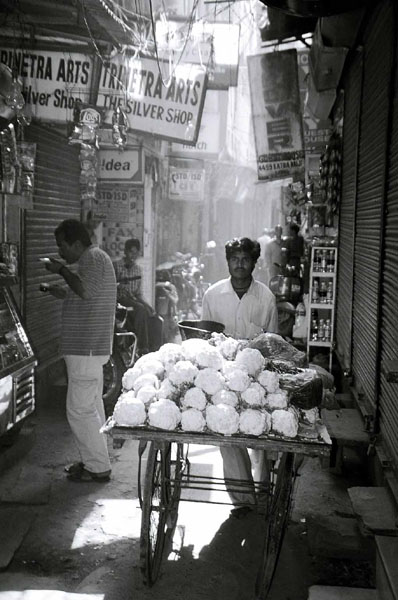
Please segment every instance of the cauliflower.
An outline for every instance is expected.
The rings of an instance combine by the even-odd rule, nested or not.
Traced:
[[[314,425],[319,418],[320,418],[318,406],[313,408],[309,409],[298,409],[299,415],[299,420],[305,424]]]
[[[216,394],[219,391],[224,388],[225,382],[224,378],[219,371],[211,368],[205,368],[199,372],[194,381],[196,387],[202,389],[206,393],[210,395]]]
[[[139,399],[134,397],[134,392],[130,391],[120,396],[114,408],[113,417],[116,424],[132,427],[141,425],[145,422],[146,414],[144,403]]]
[[[122,386],[124,390],[132,390],[133,388],[134,383],[138,377],[143,374],[142,373],[141,368],[134,365],[135,366],[128,369],[127,369],[122,378]]]
[[[181,345],[172,343],[165,343],[157,352],[157,358],[162,362],[165,367],[172,365],[181,360],[184,360],[184,356],[183,351]]]
[[[158,352],[152,352],[145,354],[137,359],[134,365],[136,367],[140,367],[140,368],[148,362],[150,362],[153,360],[159,360]]]
[[[258,436],[269,431],[271,424],[271,416],[267,412],[254,409],[246,409],[241,412],[239,420],[239,429],[241,433],[245,434]]]
[[[207,400],[204,392],[200,388],[194,387],[187,390],[182,400],[182,406],[194,408],[198,410],[204,410],[207,404]]]
[[[220,343],[218,347],[220,352],[225,359],[230,360],[234,360],[238,351],[239,347],[239,341],[231,337],[229,337]]]
[[[147,405],[153,401],[157,400],[158,396],[157,395],[158,390],[153,386],[151,385],[144,385],[137,391],[136,396],[139,399],[146,405]]]
[[[166,430],[172,430],[176,429],[181,420],[181,413],[179,409],[173,401],[166,399],[159,399],[151,404],[148,410],[148,419],[149,425]]]
[[[141,371],[143,375],[148,373],[153,374],[162,380],[164,374],[165,368],[161,361],[155,359],[151,359],[146,361],[140,365]]]
[[[179,393],[178,389],[172,384],[168,378],[165,378],[161,383],[157,393],[158,398],[167,398],[171,400],[177,400]]]
[[[182,346],[183,356],[186,358],[184,359],[192,362],[196,362],[196,357],[198,353],[202,351],[206,352],[209,347],[209,343],[205,340],[197,338],[189,338],[191,339],[184,340],[181,345]]]
[[[196,364],[201,368],[210,367],[220,371],[223,365],[223,360],[220,354],[217,349],[207,344],[207,348],[199,351],[196,356],[195,359]]]
[[[245,391],[250,385],[251,381],[247,373],[243,370],[237,367],[234,361],[228,361],[224,363],[223,371],[226,381],[228,388],[234,391],[241,392]]]
[[[263,369],[265,364],[265,360],[260,351],[255,349],[250,348],[246,348],[240,351],[239,351],[236,357],[235,362],[238,367],[246,371],[250,375],[254,377]]]
[[[222,389],[213,395],[211,399],[214,405],[223,404],[229,405],[235,408],[238,404],[238,397],[236,393],[230,390]]]
[[[206,409],[206,417],[207,427],[212,431],[218,433],[229,435],[236,433],[238,431],[239,423],[239,416],[237,412],[233,407],[224,404],[212,405],[209,404]]]
[[[156,375],[149,373],[145,373],[136,378],[133,385],[134,392],[138,392],[139,389],[144,386],[152,386],[156,388],[160,387],[159,386],[159,381]]]
[[[290,409],[286,410],[274,410],[271,416],[272,430],[276,433],[288,437],[293,438],[297,436],[298,430],[298,420],[297,413]]]
[[[272,411],[276,409],[283,409],[287,408],[288,404],[288,396],[285,391],[279,390],[281,391],[269,394],[265,398],[265,402],[264,406]]]
[[[263,387],[259,383],[255,382],[250,385],[241,395],[242,400],[248,405],[252,407],[252,408],[256,407],[260,407],[264,405],[265,397],[265,391]]]
[[[187,360],[183,360],[176,363],[170,371],[168,375],[170,382],[177,387],[192,384],[195,378],[199,371],[197,367]]]
[[[182,412],[181,419],[181,424],[182,430],[187,431],[203,431],[206,425],[206,421],[201,411],[195,408],[188,408]]]
[[[272,371],[264,370],[259,373],[257,377],[257,381],[265,388],[268,393],[271,393],[279,391],[279,377],[278,373]]]

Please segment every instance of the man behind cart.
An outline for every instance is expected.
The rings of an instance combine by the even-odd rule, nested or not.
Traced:
[[[230,277],[216,282],[204,294],[202,309],[202,319],[216,321],[225,324],[225,333],[237,339],[251,339],[264,332],[278,333],[278,318],[275,297],[267,286],[253,278],[252,273],[260,254],[260,246],[258,242],[245,237],[231,239],[225,245],[225,253]],[[231,500],[235,507],[231,513],[240,519],[257,506],[264,499],[256,496],[252,472],[253,467],[256,481],[265,481],[267,470],[264,450],[251,450],[250,455],[246,448],[220,446],[223,462],[225,483]],[[241,491],[237,491],[237,487],[233,480],[243,480],[249,482],[246,488],[239,487]]]

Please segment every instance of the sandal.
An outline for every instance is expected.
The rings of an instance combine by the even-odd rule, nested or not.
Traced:
[[[84,463],[82,462],[75,462],[64,467],[64,471],[69,474],[69,473],[73,473],[79,471],[83,468],[84,468]]]
[[[111,470],[99,473],[92,472],[83,467],[79,468],[81,469],[69,472],[67,476],[69,480],[77,482],[89,482],[93,481],[98,482],[106,482],[110,481]]]

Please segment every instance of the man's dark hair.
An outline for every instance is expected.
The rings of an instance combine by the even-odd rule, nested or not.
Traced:
[[[83,246],[88,247],[92,245],[89,232],[85,225],[81,222],[77,220],[73,219],[68,219],[61,222],[57,227],[54,232],[56,237],[62,236],[66,243],[70,245],[77,241],[81,242]]]
[[[225,245],[225,250],[227,262],[234,253],[239,251],[243,251],[249,254],[255,263],[259,257],[261,252],[261,248],[259,243],[246,237],[230,239]]]
[[[124,249],[127,251],[135,247],[139,252],[141,248],[141,246],[140,241],[136,238],[131,238],[127,240],[126,240]]]
[[[298,234],[300,230],[300,228],[298,224],[296,223],[291,223],[290,226],[290,231]]]

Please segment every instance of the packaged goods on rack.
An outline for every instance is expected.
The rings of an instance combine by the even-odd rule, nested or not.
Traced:
[[[263,334],[251,341],[243,340],[232,340],[223,334],[213,333],[209,339],[188,339],[179,344],[166,344],[158,351],[142,356],[123,376],[123,391],[114,409],[113,421],[117,426],[152,427],[167,431],[204,432],[222,435],[283,436],[290,438],[300,437],[300,430],[306,410],[316,409],[318,422],[320,418],[318,407],[322,400],[322,382],[315,372],[298,367],[297,363],[302,363],[302,354],[276,334]],[[317,435],[314,427],[313,438]]]

